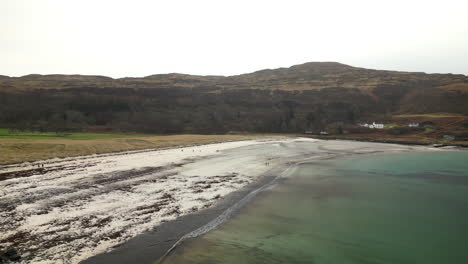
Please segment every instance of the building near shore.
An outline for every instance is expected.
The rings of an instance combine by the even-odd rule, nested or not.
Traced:
[[[373,122],[370,124],[366,123],[360,124],[358,125],[362,127],[367,127],[373,129],[382,129],[384,128],[384,124],[383,123],[379,123]]]

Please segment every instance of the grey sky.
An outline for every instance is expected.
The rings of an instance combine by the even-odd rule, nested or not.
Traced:
[[[233,75],[269,68],[285,67],[311,61],[335,61],[359,67],[394,70],[468,74],[468,0],[422,1],[417,0],[369,1],[340,1],[334,0],[310,1],[258,1],[248,0],[225,1],[221,0],[155,1],[82,0],[78,1],[48,0],[0,0],[0,75],[19,76],[32,73],[95,74],[115,77],[136,76],[173,72],[207,75]]]

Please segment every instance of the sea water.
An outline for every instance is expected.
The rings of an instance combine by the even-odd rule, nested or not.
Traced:
[[[162,261],[166,264],[199,264],[222,263],[228,264],[251,263],[311,263],[322,264],[370,263],[413,264],[468,263],[468,151],[434,151],[391,154],[364,155],[336,160],[312,162],[298,166],[292,175],[259,196],[230,220],[217,229],[195,239],[184,243]]]

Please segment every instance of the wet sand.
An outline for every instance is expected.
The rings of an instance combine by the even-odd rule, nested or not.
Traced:
[[[191,147],[114,155],[94,156],[71,160],[48,162],[44,168],[7,167],[0,171],[4,176],[0,183],[0,245],[4,247],[16,247],[23,257],[23,263],[77,263],[86,259],[85,263],[152,263],[167,252],[181,237],[213,220],[252,191],[269,182],[293,164],[312,159],[329,159],[346,155],[406,151],[431,148],[386,144],[343,141],[325,141],[301,138],[279,139],[232,142]]]
[[[215,220],[220,215],[242,199],[251,192],[271,182],[276,177],[272,176],[265,176],[254,183],[248,185],[240,190],[232,192],[222,199],[214,206],[201,211],[183,216],[171,221],[163,223],[155,229],[144,233],[130,240],[122,245],[107,253],[97,255],[79,263],[88,264],[92,264],[145,263],[153,263],[164,255],[185,235],[204,226],[208,223]]]

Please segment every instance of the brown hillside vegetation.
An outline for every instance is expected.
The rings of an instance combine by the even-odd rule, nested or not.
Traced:
[[[450,84],[438,87],[436,88],[449,91],[456,91],[466,93],[468,92],[468,83],[453,83],[455,84]]]
[[[286,68],[268,69],[246,74],[225,77],[221,76],[199,76],[175,73],[169,74],[158,74],[140,78],[128,78],[113,79],[109,77],[101,76],[77,75],[45,75],[33,74],[20,77],[10,77],[4,76],[0,77],[0,87],[13,87],[18,90],[39,89],[60,89],[89,87],[104,88],[157,88],[188,87],[192,88],[203,87],[214,87],[222,89],[228,88],[241,89],[268,89],[291,90],[311,90],[334,87],[347,88],[354,88],[362,90],[375,89],[382,86],[416,86],[428,88],[437,87],[441,89],[466,89],[468,82],[468,77],[463,75],[443,74],[432,74],[375,70],[354,67],[334,62],[311,62]]]
[[[333,62],[312,62],[286,68],[270,69],[234,76],[198,76],[183,74],[161,74],[138,78],[125,78],[115,79],[103,76],[63,75],[40,75],[34,74],[21,77],[0,77],[0,127],[46,131],[92,130],[98,126],[113,131],[155,133],[225,133],[229,131],[272,132],[303,132],[307,130],[319,131],[334,123],[355,124],[360,121],[392,115],[436,113],[442,112],[468,115],[468,77],[463,75],[415,73],[364,69]]]

